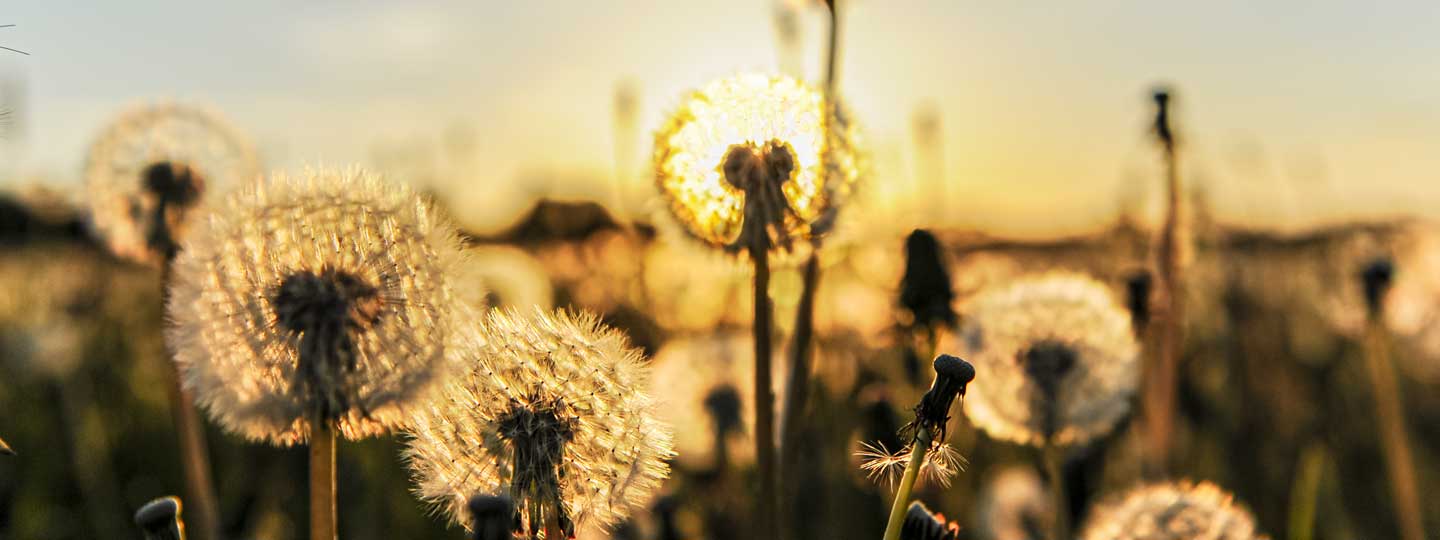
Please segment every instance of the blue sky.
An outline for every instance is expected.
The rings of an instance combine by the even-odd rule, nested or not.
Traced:
[[[1173,84],[1180,92],[1189,178],[1204,185],[1223,217],[1279,226],[1440,208],[1440,66],[1440,2],[1205,2],[1106,1],[1062,4],[854,0],[845,10],[842,91],[869,135],[877,169],[870,191],[877,207],[899,212],[917,189],[910,121],[917,106],[932,102],[942,117],[947,194],[954,220],[1009,232],[1036,233],[1093,225],[1111,217],[1122,200],[1155,198],[1155,162],[1144,132],[1150,112],[1146,90],[1158,80]],[[144,99],[171,98],[213,105],[255,139],[270,168],[291,168],[307,163],[367,163],[443,191],[467,214],[503,216],[536,192],[602,197],[615,170],[614,91],[620,81],[633,81],[641,98],[628,193],[637,201],[650,190],[642,174],[651,130],[684,90],[739,70],[777,70],[775,0],[674,2],[653,0],[490,2],[60,2],[13,2],[1,9],[0,44],[28,50],[32,56],[0,55],[0,75],[25,80],[24,131],[10,135],[0,184],[41,176],[60,186],[75,185],[89,140],[119,108]],[[822,8],[800,6],[805,77],[817,79],[824,26]]]

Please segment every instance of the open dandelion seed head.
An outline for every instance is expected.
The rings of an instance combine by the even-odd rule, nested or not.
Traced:
[[[654,163],[658,186],[676,217],[694,237],[712,245],[736,251],[759,241],[765,247],[787,248],[792,241],[824,234],[861,175],[864,163],[857,153],[858,133],[844,109],[821,92],[791,77],[744,74],[718,80],[686,96],[656,135]]]
[[[413,473],[419,497],[435,506],[455,523],[465,524],[465,500],[474,493],[508,493],[520,510],[526,531],[543,527],[542,519],[555,518],[563,527],[612,526],[647,502],[668,474],[667,460],[673,456],[669,430],[656,419],[656,407],[644,391],[648,377],[642,358],[619,332],[600,326],[592,316],[537,310],[525,316],[510,310],[494,310],[460,339],[453,353],[469,364],[469,372],[445,384],[435,403],[415,416],[406,456]]]
[[[258,174],[258,162],[251,144],[215,114],[203,109],[174,104],[143,105],[121,113],[91,146],[85,168],[91,223],[96,232],[116,255],[133,261],[156,264],[163,260],[165,250],[182,238],[191,216],[215,193],[251,180]],[[170,246],[156,244],[170,242]]]
[[[1132,333],[1129,316],[1103,284],[1085,276],[1057,272],[1022,279],[983,291],[966,304],[957,347],[972,363],[982,384],[975,385],[964,401],[964,411],[974,424],[996,438],[1029,445],[1060,444],[1083,444],[1110,431],[1128,412],[1139,378],[1138,346]]]
[[[1079,538],[1083,540],[1249,540],[1264,538],[1256,532],[1255,522],[1249,511],[1234,501],[1234,497],[1213,484],[1178,481],[1140,487],[1100,505],[1092,510],[1088,522]]]
[[[385,184],[367,172],[355,170],[312,170],[298,176],[280,174],[231,195],[195,226],[175,264],[168,314],[173,323],[166,333],[186,385],[219,424],[248,438],[286,445],[306,440],[312,414],[333,422],[345,437],[353,439],[382,433],[405,422],[407,408],[417,405],[450,368],[444,348],[454,322],[448,308],[456,303],[446,276],[462,262],[455,231],[411,190]]]

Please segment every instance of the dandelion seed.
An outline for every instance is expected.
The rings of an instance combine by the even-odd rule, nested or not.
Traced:
[[[333,423],[350,440],[378,434],[400,425],[448,369],[444,344],[451,332],[454,297],[446,276],[460,264],[461,256],[454,230],[409,189],[386,185],[363,171],[314,170],[297,177],[282,174],[233,194],[198,226],[175,263],[172,296],[166,310],[173,324],[166,334],[186,384],[198,401],[222,426],[247,438],[285,445],[306,441],[314,414]]]
[[[979,427],[995,438],[1030,445],[1062,445],[1083,444],[1109,432],[1129,411],[1131,397],[1136,390],[1139,374],[1138,348],[1131,330],[1130,318],[1104,285],[1083,275],[1052,273],[1017,280],[1011,284],[986,290],[966,304],[958,345],[987,384],[977,386],[964,401],[965,414]]]
[[[1090,520],[1079,537],[1083,540],[1188,540],[1197,539],[1220,540],[1251,540],[1264,537],[1256,533],[1254,519],[1246,509],[1234,502],[1232,495],[1207,482],[1196,483],[1181,481],[1140,487],[1100,505],[1092,511]]]
[[[125,259],[158,265],[183,237],[189,221],[186,217],[205,204],[210,195],[251,180],[259,173],[258,161],[250,144],[216,114],[202,109],[172,104],[142,106],[122,112],[90,147],[85,170],[91,217],[91,226],[115,254]]]
[[[512,311],[494,311],[462,337],[454,354],[470,363],[470,372],[447,383],[436,403],[416,415],[405,455],[413,471],[418,497],[433,504],[456,523],[462,523],[468,493],[508,493],[514,500],[522,522],[521,531],[533,535],[553,523],[568,537],[579,526],[611,527],[645,503],[668,474],[667,460],[673,456],[668,430],[655,419],[655,406],[645,393],[646,371],[639,353],[628,345],[623,335],[600,326],[590,315],[551,314],[538,309],[528,317]]]
[[[745,74],[719,80],[687,96],[656,135],[654,162],[658,184],[676,217],[691,234],[705,243],[730,250],[788,248],[794,240],[823,235],[833,222],[834,215],[860,178],[863,164],[856,150],[858,135],[843,107],[826,99],[823,93],[792,78]]]
[[[882,443],[862,443],[862,449],[855,454],[861,459],[861,469],[866,472],[869,479],[893,488],[913,454],[912,446],[908,445],[900,452],[889,452]],[[958,451],[948,444],[940,442],[927,452],[919,470],[920,481],[932,482],[944,488],[948,488],[953,477],[959,472],[963,471],[968,462]]]

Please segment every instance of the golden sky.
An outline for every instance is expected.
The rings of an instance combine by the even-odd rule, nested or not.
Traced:
[[[1052,6],[950,1],[843,1],[841,91],[866,132],[876,168],[868,189],[871,207],[913,224],[930,220],[907,209],[921,185],[913,126],[917,109],[928,104],[938,115],[945,191],[922,197],[942,208],[946,220],[1021,235],[1094,226],[1126,206],[1144,207],[1159,195],[1154,149],[1147,138],[1150,86],[1163,81],[1177,88],[1187,179],[1204,187],[1222,217],[1276,226],[1397,213],[1424,213],[1440,206],[1440,67],[1440,3],[1416,1],[1383,4],[1302,1],[1177,3],[1118,1]],[[107,2],[28,2],[1,10],[0,44],[31,51],[32,56],[0,55],[1,95],[17,115],[3,142],[0,184],[41,176],[58,186],[77,186],[85,149],[110,115],[130,102],[164,97],[213,105],[255,139],[269,168],[292,168],[307,163],[365,163],[448,194],[466,221],[501,222],[534,195],[609,197],[616,168],[615,90],[626,80],[635,88],[637,128],[628,134],[627,207],[643,210],[653,189],[646,175],[651,132],[684,91],[737,71],[782,69],[774,0],[672,2],[659,0],[491,2],[246,2],[240,5],[170,1]],[[824,8],[800,5],[797,9],[802,76],[819,79]]]

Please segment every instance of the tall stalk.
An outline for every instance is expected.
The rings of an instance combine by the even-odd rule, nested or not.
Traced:
[[[195,540],[218,540],[220,536],[218,523],[219,517],[204,431],[191,394],[181,383],[178,368],[171,359],[174,355],[167,342],[165,363],[170,384],[169,396],[172,421],[177,434],[186,488],[186,499],[189,503],[189,536]],[[162,299],[162,308],[169,305],[173,260],[177,251],[167,232],[166,236],[168,243],[161,271]]]
[[[759,479],[759,495],[756,501],[756,516],[760,539],[775,539],[777,528],[775,505],[778,504],[774,436],[774,403],[771,358],[772,307],[768,292],[770,273],[767,247],[762,244],[753,244],[749,251],[754,267],[754,305],[753,332],[755,351],[754,385],[755,433],[756,455]]]
[[[1405,540],[1422,540],[1425,536],[1415,470],[1398,383],[1391,358],[1391,339],[1383,318],[1383,305],[1384,295],[1390,283],[1392,269],[1388,262],[1379,262],[1366,269],[1362,276],[1366,291],[1368,312],[1365,337],[1364,355],[1374,397],[1378,427],[1396,511],[1397,526]]]
[[[1063,463],[1063,448],[1052,444],[1048,444],[1041,449],[1046,472],[1049,477],[1047,481],[1050,491],[1054,514],[1053,520],[1051,524],[1051,540],[1066,540],[1069,536],[1069,503],[1064,482]]]
[[[1170,121],[1169,101],[1171,95],[1165,90],[1158,90],[1154,96],[1157,106],[1155,133],[1161,145],[1166,172],[1167,199],[1166,216],[1156,256],[1160,283],[1158,343],[1157,357],[1151,359],[1147,370],[1144,393],[1145,419],[1149,440],[1147,456],[1147,472],[1164,476],[1170,468],[1179,366],[1184,344],[1184,296],[1183,255],[1188,241],[1182,219],[1182,197],[1175,138]]]
[[[308,450],[309,456],[310,540],[335,540],[337,536],[336,486],[335,463],[336,459],[334,426],[331,421],[316,415],[312,420],[312,431]]]

